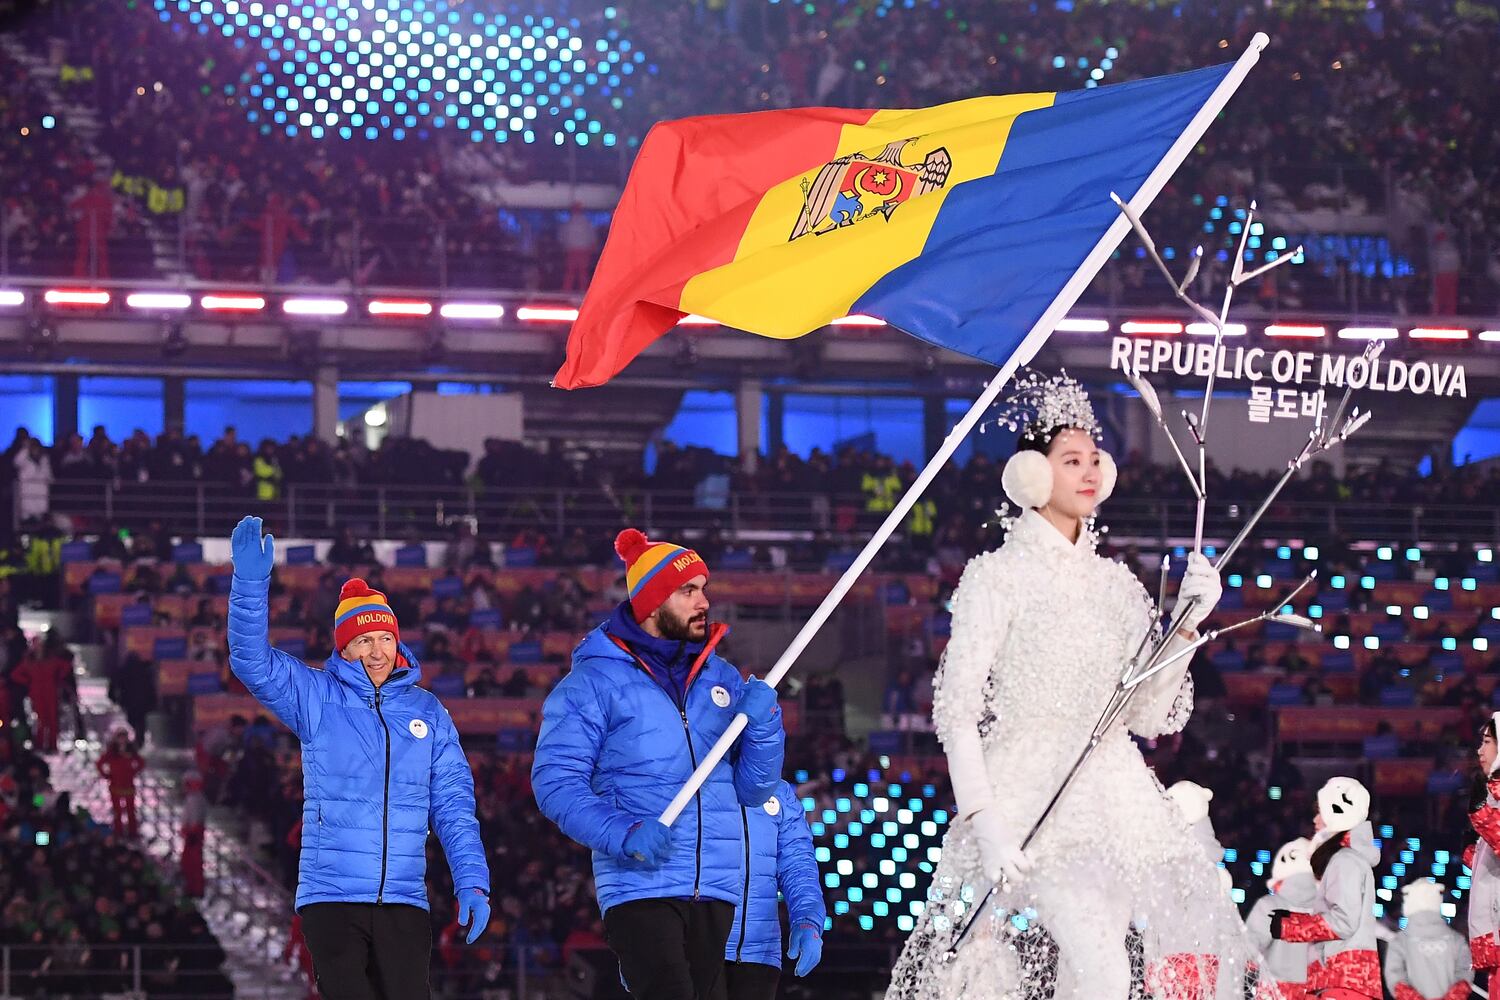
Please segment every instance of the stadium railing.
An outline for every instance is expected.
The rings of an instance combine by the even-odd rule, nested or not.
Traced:
[[[329,536],[346,525],[365,538],[447,538],[458,521],[471,520],[486,537],[509,537],[528,529],[560,535],[577,527],[589,532],[614,530],[627,521],[658,529],[716,531],[747,541],[803,540],[867,533],[884,515],[866,510],[866,496],[817,493],[732,493],[709,497],[685,491],[606,491],[583,488],[473,488],[465,486],[291,485],[275,500],[262,500],[245,491],[214,483],[157,481],[141,484],[104,480],[62,480],[52,485],[51,513],[71,516],[80,533],[109,523],[136,527],[158,520],[172,535],[220,535],[249,509],[265,517],[282,537]],[[1336,503],[1284,502],[1271,508],[1257,533],[1266,538],[1317,536],[1465,542],[1500,542],[1500,507],[1344,502]],[[1114,498],[1100,517],[1114,536],[1168,542],[1193,523],[1194,507],[1190,500]],[[1209,507],[1206,524],[1209,536],[1231,537],[1253,508],[1253,501],[1221,500]]]

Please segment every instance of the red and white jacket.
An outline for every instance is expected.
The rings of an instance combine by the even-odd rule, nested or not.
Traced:
[[[1494,970],[1500,967],[1500,776],[1488,779],[1486,802],[1470,814],[1470,822],[1479,837],[1471,858],[1466,855],[1465,861],[1472,873],[1468,912],[1469,943],[1473,967],[1477,970]]]
[[[1342,836],[1343,847],[1330,859],[1319,883],[1317,897],[1310,913],[1292,913],[1283,919],[1279,940],[1311,944],[1307,986],[1311,993],[1337,988],[1376,1000],[1384,997],[1377,946],[1377,922],[1373,909],[1376,898],[1373,868],[1379,859],[1370,822],[1364,821]]]

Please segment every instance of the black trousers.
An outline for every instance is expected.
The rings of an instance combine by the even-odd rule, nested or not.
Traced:
[[[734,907],[730,903],[714,900],[646,899],[620,904],[606,911],[604,919],[607,942],[619,960],[622,977],[632,997],[641,1000],[725,1000],[725,945],[733,922]]]
[[[750,962],[726,962],[727,1000],[776,1000],[781,970],[769,965]]]
[[[432,941],[431,918],[426,910],[408,905],[357,903],[315,903],[301,907],[302,927],[313,962],[318,987],[324,1000],[427,1000],[431,996],[428,979]]]

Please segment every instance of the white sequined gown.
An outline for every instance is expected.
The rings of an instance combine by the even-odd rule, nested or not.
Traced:
[[[894,970],[888,1000],[1126,999],[1132,980],[1143,981],[1158,1000],[1239,999],[1252,951],[1220,875],[1146,764],[1129,734],[1152,737],[1181,730],[1192,710],[1192,679],[1170,669],[1138,695],[1104,738],[1027,852],[1033,871],[1017,886],[997,893],[954,960],[943,959],[952,939],[988,888],[967,822],[959,818],[949,828],[924,911]],[[978,727],[995,802],[1018,841],[1025,836],[1085,744],[1127,663],[1156,618],[1149,595],[1124,565],[1098,556],[1093,536],[1086,530],[1075,545],[1033,510],[1019,517],[1003,547],[970,560],[954,597],[952,632],[935,688],[934,722],[945,744],[960,727]],[[1125,943],[1132,924],[1139,933],[1143,952],[1132,965]]]

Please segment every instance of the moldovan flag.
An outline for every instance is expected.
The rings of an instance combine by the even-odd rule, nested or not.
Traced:
[[[1171,150],[1193,123],[1198,138],[1209,122],[1195,119],[1234,67],[1227,65],[1075,92],[980,97],[918,110],[799,109],[692,118],[660,123],[646,137],[623,192],[601,260],[573,328],[555,385],[567,389],[604,384],[690,312],[767,338],[796,339],[851,312],[875,316],[924,341],[1002,366],[1119,216],[1110,192],[1129,202]]]

